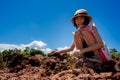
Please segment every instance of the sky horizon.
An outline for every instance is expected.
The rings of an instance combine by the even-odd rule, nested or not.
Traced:
[[[27,45],[33,42],[35,42],[34,47],[35,47],[41,46],[41,44],[46,44],[45,48],[48,49],[52,49],[50,50],[61,48],[68,47],[70,46],[73,39],[73,35],[72,34],[75,30],[75,28],[71,22],[71,18],[73,17],[75,11],[79,9],[85,9],[87,10],[89,15],[92,16],[93,22],[95,22],[97,28],[99,33],[102,38],[106,43],[109,48],[116,48],[119,52],[120,50],[120,39],[119,32],[120,28],[119,26],[120,10],[119,6],[120,2],[119,0],[95,0],[97,1],[91,0],[49,0],[43,0],[45,1],[37,0],[1,0],[0,3],[0,49],[13,47],[13,46],[10,45],[15,44],[14,48],[15,47],[22,44]]]

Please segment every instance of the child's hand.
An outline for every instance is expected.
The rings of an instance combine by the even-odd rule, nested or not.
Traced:
[[[82,54],[81,50],[77,50],[74,52],[74,56],[79,57],[77,56],[82,56],[83,52]]]
[[[80,54],[80,50],[76,50],[73,55],[76,57],[78,57]]]
[[[57,54],[61,52],[57,50],[56,50],[55,50],[50,53],[52,54]]]

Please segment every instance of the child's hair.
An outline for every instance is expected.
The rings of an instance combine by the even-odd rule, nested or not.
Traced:
[[[88,17],[84,16],[84,20],[83,25],[87,26],[88,25],[90,21]],[[77,30],[78,26],[76,24],[75,19],[74,17],[74,25],[76,28]]]

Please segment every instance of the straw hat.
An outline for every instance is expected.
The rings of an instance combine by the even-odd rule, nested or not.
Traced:
[[[85,16],[89,18],[90,22],[92,19],[92,17],[88,15],[87,10],[83,9],[80,9],[75,12],[73,18],[72,16],[71,22],[74,23],[74,18],[81,16]]]

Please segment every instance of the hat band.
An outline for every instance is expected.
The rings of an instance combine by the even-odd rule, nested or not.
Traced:
[[[78,13],[80,14],[76,14],[75,16],[84,15],[89,15],[86,13]]]

